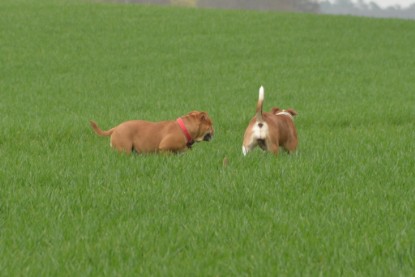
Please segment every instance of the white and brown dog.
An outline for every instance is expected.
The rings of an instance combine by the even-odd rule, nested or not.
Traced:
[[[296,150],[298,142],[297,133],[294,123],[293,118],[297,113],[292,109],[282,110],[278,108],[272,108],[271,112],[262,112],[264,97],[264,88],[261,86],[259,90],[259,98],[257,104],[255,117],[252,118],[245,132],[242,149],[244,156],[258,145],[262,150],[269,151],[276,155],[278,154],[279,148],[281,146],[289,153],[290,153]]]
[[[93,130],[100,136],[110,136],[110,146],[121,152],[125,152],[129,154],[133,151],[140,153],[165,152],[171,152],[175,153],[182,152],[191,147],[194,142],[208,141],[213,137],[214,131],[212,121],[206,112],[193,111],[186,115],[180,117],[176,120],[156,122],[152,122],[141,120],[133,120],[124,122],[113,128],[107,131],[102,131],[94,121],[90,121]]]

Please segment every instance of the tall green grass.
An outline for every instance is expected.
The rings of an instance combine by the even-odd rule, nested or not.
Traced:
[[[2,0],[0,6],[0,265],[2,276],[106,276],[161,276],[306,276],[310,275],[411,276],[415,271],[414,161],[415,75],[415,21],[258,12],[224,11],[63,1]],[[164,120],[175,118],[195,109],[208,111],[214,122],[216,136],[212,142],[198,144],[184,155],[120,155],[110,149],[108,139],[95,136],[87,121],[94,118],[104,130],[128,119]],[[241,150],[243,132],[254,113],[259,85],[265,86],[265,110],[274,106],[295,108],[299,114],[296,121],[300,142],[296,155],[280,154],[278,158],[258,150],[243,158]],[[225,156],[230,162],[226,168],[221,164]]]

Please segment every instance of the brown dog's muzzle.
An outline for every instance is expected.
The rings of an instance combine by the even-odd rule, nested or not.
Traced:
[[[203,137],[204,142],[205,141],[210,141],[212,138],[213,137],[211,133],[209,133],[207,134]]]

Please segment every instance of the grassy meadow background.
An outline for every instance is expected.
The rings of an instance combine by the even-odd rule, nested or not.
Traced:
[[[204,10],[200,9],[51,0],[1,0],[0,5],[0,276],[403,276],[413,276],[415,272],[415,31],[415,21],[263,12]],[[208,111],[214,122],[216,136],[211,142],[198,144],[183,155],[159,156],[120,155],[109,148],[109,140],[93,134],[88,122],[92,118],[105,130],[129,119],[171,120],[192,110]],[[243,158],[241,150],[243,132],[254,112],[260,84],[265,86],[265,110],[274,106],[295,108],[299,114],[296,120],[300,143],[297,154],[273,156],[258,150]],[[222,164],[225,155],[230,162],[226,168]]]

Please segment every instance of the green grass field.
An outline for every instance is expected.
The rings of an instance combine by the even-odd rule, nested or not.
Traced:
[[[43,0],[1,0],[0,8],[0,276],[413,276],[415,272],[415,21],[258,12],[205,10],[181,8]],[[109,139],[96,136],[87,122],[94,118],[104,130],[130,119],[164,120],[176,118],[192,110],[206,110],[213,119],[216,133],[212,142],[198,144],[184,155],[120,155],[109,148]],[[260,84],[265,86],[265,110],[274,106],[295,108],[299,114],[296,120],[300,143],[296,155],[279,154],[278,158],[258,150],[243,158],[241,147],[244,130],[254,113]],[[226,155],[230,164],[224,168],[221,163]]]

